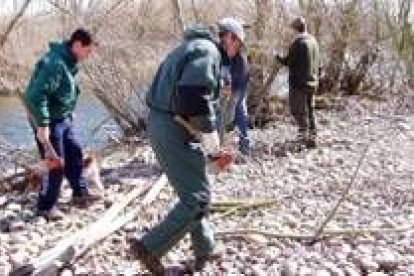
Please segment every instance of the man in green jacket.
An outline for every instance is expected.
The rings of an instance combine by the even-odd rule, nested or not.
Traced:
[[[296,32],[296,37],[289,49],[287,57],[276,56],[277,60],[289,68],[289,103],[291,112],[299,128],[299,142],[303,144],[308,148],[316,148],[316,126],[314,114],[314,95],[318,86],[319,56],[319,51],[318,44],[315,38],[307,32],[305,19],[300,17],[294,20],[291,25],[292,29]]]
[[[83,162],[81,145],[75,136],[72,117],[80,92],[75,76],[78,70],[77,63],[87,58],[93,49],[95,44],[90,33],[83,29],[77,29],[71,36],[68,41],[51,43],[49,51],[43,55],[37,63],[24,95],[24,101],[29,113],[31,123],[34,127],[39,148],[42,158],[51,158],[61,160],[61,168],[52,170],[44,176],[38,200],[37,213],[49,219],[62,219],[62,213],[55,207],[63,178],[66,177],[73,191],[73,203],[83,207],[96,198],[89,194],[86,181],[82,175],[82,168]]]
[[[131,251],[134,257],[139,259],[154,275],[164,275],[171,272],[161,264],[160,258],[189,232],[195,257],[195,264],[192,269],[201,270],[207,261],[218,257],[214,241],[213,232],[207,217],[211,196],[208,177],[206,171],[207,156],[214,158],[220,156],[219,136],[216,127],[216,109],[218,104],[221,58],[219,47],[214,37],[207,28],[199,26],[185,31],[183,41],[173,50],[169,54],[159,67],[147,96],[147,102],[150,109],[148,124],[148,130],[152,147],[163,170],[179,198],[178,202],[175,206],[167,215],[163,221],[150,230],[142,237],[131,240]],[[225,39],[226,43],[221,45],[226,54],[235,54],[241,43],[240,39],[228,32],[229,39]],[[198,141],[180,124],[174,119],[178,115],[182,117],[195,129],[199,130],[201,134]]]

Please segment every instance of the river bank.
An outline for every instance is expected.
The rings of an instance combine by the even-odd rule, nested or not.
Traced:
[[[279,123],[268,129],[250,131],[253,144],[253,154],[243,163],[233,165],[229,171],[214,177],[212,188],[214,200],[229,200],[268,199],[277,200],[276,204],[269,207],[237,213],[221,218],[216,214],[211,215],[216,232],[229,232],[247,228],[275,234],[291,234],[312,235],[325,217],[334,206],[352,177],[363,152],[369,148],[348,196],[327,227],[327,231],[358,229],[397,229],[405,227],[406,231],[389,231],[359,234],[344,234],[325,239],[312,246],[301,240],[285,238],[274,238],[259,234],[217,235],[218,243],[225,249],[222,260],[209,264],[202,275],[399,275],[414,275],[414,200],[412,190],[414,170],[411,159],[414,154],[414,98],[410,96],[381,102],[365,101],[357,97],[342,99],[340,111],[318,111],[319,133],[320,143],[318,149],[296,153],[289,153],[284,156],[277,155],[279,146],[295,136],[295,127],[288,123]],[[99,218],[106,208],[105,202],[97,203],[88,210],[78,210],[69,206],[70,191],[67,187],[63,191],[59,206],[67,215],[63,221],[49,223],[33,216],[36,193],[20,194],[16,192],[0,196],[2,234],[0,232],[0,273],[37,257],[42,252],[67,235],[66,230],[70,228],[74,231]],[[93,248],[74,265],[74,275],[141,275],[143,271],[140,263],[129,259],[125,238],[135,234],[141,235],[164,216],[177,200],[170,187],[164,189],[152,205],[142,209],[138,198],[127,208],[140,210],[136,221],[130,223]],[[155,181],[160,172],[157,165],[148,157],[151,151],[149,145],[144,143],[118,151],[104,161],[103,165],[107,201],[115,202],[133,186],[138,186]],[[192,257],[189,239],[185,239],[163,259],[168,264]]]
[[[98,149],[107,143],[107,134],[116,132],[114,125],[108,118],[108,114],[106,110],[94,96],[87,93],[82,94],[76,109],[75,120],[76,130],[81,139],[84,146],[93,149]],[[12,96],[0,96],[0,136],[10,143],[20,147],[24,147],[33,148],[35,145],[32,131],[28,123],[26,112],[19,98]],[[105,119],[107,121],[102,128],[97,129]]]

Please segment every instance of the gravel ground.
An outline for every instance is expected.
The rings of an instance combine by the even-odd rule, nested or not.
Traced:
[[[317,149],[295,153],[281,152],[281,145],[286,145],[287,141],[295,137],[294,127],[288,123],[278,124],[268,129],[252,131],[253,151],[251,157],[232,166],[229,171],[213,177],[214,200],[245,199],[275,199],[277,203],[269,207],[239,213],[223,218],[217,218],[216,214],[211,215],[216,232],[250,228],[277,234],[291,234],[312,235],[339,199],[353,176],[363,152],[368,147],[367,155],[363,161],[349,194],[327,226],[326,231],[358,228],[386,229],[409,228],[404,231],[338,235],[324,239],[313,245],[308,245],[306,240],[276,238],[257,234],[217,235],[218,245],[225,249],[222,260],[209,264],[201,275],[414,275],[414,195],[413,191],[414,175],[414,99],[408,98],[403,100],[378,103],[365,103],[356,98],[350,98],[342,103],[340,111],[318,113],[320,143]],[[104,162],[104,181],[108,185],[106,202],[97,203],[88,210],[80,210],[69,206],[70,193],[67,188],[62,192],[59,207],[68,214],[63,221],[48,222],[33,215],[36,193],[20,194],[16,192],[0,195],[0,275],[5,275],[12,268],[28,262],[69,234],[95,220],[105,211],[109,202],[115,202],[120,195],[131,189],[131,185],[143,185],[155,180],[160,170],[152,162],[149,146],[143,146],[119,152]],[[124,227],[93,248],[74,265],[74,274],[79,275],[135,275],[143,272],[139,262],[129,260],[126,251],[125,237],[143,233],[165,215],[175,201],[171,189],[167,187],[152,205],[140,211],[137,219]],[[185,239],[164,258],[165,263],[172,263],[192,257],[189,240]],[[138,199],[128,209],[139,207]]]

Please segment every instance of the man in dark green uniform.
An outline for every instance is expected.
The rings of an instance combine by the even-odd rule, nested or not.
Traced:
[[[159,259],[188,233],[190,234],[195,258],[194,270],[201,270],[207,261],[217,257],[212,229],[207,218],[211,195],[206,169],[207,156],[214,157],[220,156],[219,136],[216,127],[216,109],[218,105],[221,57],[219,46],[211,32],[204,27],[199,26],[185,31],[183,42],[172,50],[159,67],[147,96],[147,102],[150,109],[148,128],[151,144],[158,160],[170,183],[179,197],[179,201],[164,219],[141,238],[131,240],[131,253],[143,263],[147,269],[156,275],[165,275],[170,268],[165,268]],[[188,123],[201,132],[199,143],[196,143],[186,129],[174,119],[177,114],[186,119]],[[230,34],[225,45],[221,45],[226,54],[232,54],[240,46],[241,42],[237,37]]]
[[[319,53],[318,44],[315,38],[307,32],[306,24],[304,18],[297,18],[292,22],[291,27],[296,33],[296,37],[293,42],[286,57],[276,56],[277,60],[289,68],[289,102],[291,112],[299,128],[299,142],[303,144],[308,148],[316,148],[316,126],[314,114],[314,95],[318,85],[319,57]]]
[[[67,41],[51,43],[49,51],[43,55],[37,63],[24,95],[24,101],[29,113],[31,123],[36,131],[36,138],[42,158],[50,158],[62,160],[62,168],[51,170],[48,174],[44,175],[37,206],[37,214],[50,219],[61,219],[63,215],[55,206],[57,202],[63,177],[66,177],[73,191],[73,203],[84,208],[90,200],[98,199],[97,195],[93,196],[89,193],[86,180],[82,175],[83,162],[81,146],[74,132],[73,119],[73,114],[80,92],[75,76],[78,70],[77,63],[87,58],[93,49],[95,44],[90,33],[83,29],[77,29]]]

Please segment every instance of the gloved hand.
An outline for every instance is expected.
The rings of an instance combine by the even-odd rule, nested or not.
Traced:
[[[207,133],[203,133],[202,132],[200,141],[203,148],[207,156],[217,156],[220,152],[220,143],[219,136],[217,131],[212,131],[214,132]]]
[[[233,162],[233,156],[228,152],[223,151],[221,152],[213,158],[211,158],[211,160],[213,163],[213,169],[215,173],[219,173],[227,169],[229,165]]]
[[[224,170],[230,165],[233,160],[233,156],[229,153],[220,149],[220,145],[219,136],[217,130],[210,133],[202,133],[200,142],[206,154],[208,159],[212,162],[213,168],[214,173],[219,173]]]

